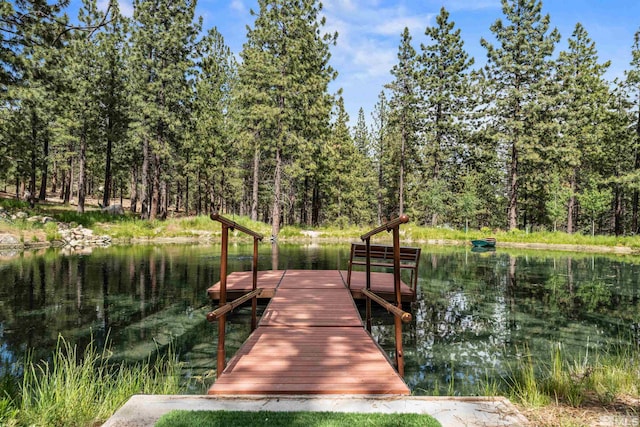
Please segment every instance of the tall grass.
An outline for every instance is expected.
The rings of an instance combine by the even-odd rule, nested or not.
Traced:
[[[566,350],[559,344],[551,351],[550,363],[535,367],[530,354],[521,359],[515,370],[506,381],[511,398],[527,406],[534,407],[543,406],[552,401],[558,404],[565,404],[579,408],[588,399],[604,405],[609,404],[624,396],[629,396],[635,399],[640,398],[640,350],[639,346],[620,347],[604,352],[590,353],[588,349],[584,355],[571,359],[567,357]]]
[[[93,341],[80,353],[76,347],[60,336],[51,360],[35,363],[29,359],[26,364],[21,388],[17,399],[5,399],[5,405],[10,404],[4,409],[5,418],[4,423],[8,425],[64,426],[83,426],[100,424],[108,418],[131,396],[138,393],[153,394],[176,394],[179,390],[179,378],[180,364],[173,352],[152,362],[139,363],[134,365],[117,364],[113,365],[109,363],[110,353],[107,348],[98,351]]]

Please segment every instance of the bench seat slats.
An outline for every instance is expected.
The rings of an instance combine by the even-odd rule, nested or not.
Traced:
[[[409,269],[411,272],[411,287],[414,293],[416,292],[418,267],[421,252],[421,248],[409,247],[400,247],[400,269]],[[394,268],[394,250],[393,246],[383,245],[370,245],[370,266],[377,267]],[[352,243],[347,278],[347,283],[349,287],[351,283],[351,272],[353,266],[366,266],[366,245],[362,243]]]

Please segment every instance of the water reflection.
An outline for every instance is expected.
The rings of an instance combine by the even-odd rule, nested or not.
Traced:
[[[586,350],[640,341],[640,293],[638,287],[639,259],[573,254],[569,256],[536,252],[498,252],[476,253],[467,248],[424,247],[419,273],[419,299],[411,307],[415,321],[404,327],[405,378],[415,394],[431,394],[453,390],[458,394],[477,394],[479,382],[509,374],[515,360],[529,350],[540,363],[548,363],[552,346],[559,341],[571,352],[584,355]],[[48,358],[59,334],[82,347],[93,338],[101,346],[109,336],[115,360],[139,361],[164,350],[173,341],[185,365],[185,378],[203,379],[191,382],[191,392],[200,393],[214,380],[210,374],[216,365],[216,328],[204,320],[210,306],[205,290],[219,279],[219,246],[143,246],[98,249],[89,254],[62,254],[52,249],[0,261],[0,375],[19,376],[26,352],[31,350],[35,359]],[[259,269],[346,269],[349,245],[301,245],[261,244]],[[243,308],[230,316],[227,337],[227,357],[231,357],[250,333],[250,310]],[[387,312],[381,309],[374,312],[373,335],[393,361],[394,341],[393,320]],[[230,247],[229,271],[250,271],[252,245],[237,244]]]

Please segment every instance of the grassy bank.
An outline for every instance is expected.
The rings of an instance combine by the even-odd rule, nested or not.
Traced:
[[[615,348],[607,352],[597,352],[587,353],[576,359],[568,359],[562,346],[558,344],[552,351],[548,363],[534,363],[530,355],[525,353],[511,374],[504,378],[503,384],[492,384],[484,390],[492,390],[497,394],[505,394],[515,403],[519,405],[524,413],[537,426],[579,426],[600,425],[601,419],[613,419],[613,425],[624,425],[627,416],[635,422],[640,421],[640,349],[637,345],[623,348]]]
[[[0,425],[15,426],[31,425],[38,426],[86,426],[99,425],[105,421],[134,394],[175,394],[179,392],[179,376],[180,364],[173,353],[155,361],[132,365],[109,363],[110,355],[108,349],[98,350],[92,342],[80,353],[77,348],[60,337],[55,351],[52,355],[50,361],[26,361],[24,368],[22,384],[13,384],[5,378],[0,399]]]
[[[40,204],[34,209],[29,209],[27,203],[9,199],[0,199],[0,204],[8,213],[25,212],[30,216],[49,216],[60,222],[92,229],[98,235],[107,235],[125,242],[133,240],[176,239],[182,238],[206,240],[217,240],[221,232],[220,224],[211,220],[208,216],[178,217],[165,220],[142,220],[130,213],[122,216],[114,216],[106,214],[95,208],[88,208],[85,213],[79,214],[72,207],[58,204]],[[597,247],[608,248],[616,247],[627,248],[634,251],[640,251],[640,236],[594,236],[579,233],[508,231],[483,229],[466,231],[447,228],[435,228],[418,226],[413,222],[401,227],[401,239],[406,242],[426,243],[433,242],[456,244],[467,244],[471,240],[491,236],[497,238],[499,244],[518,244],[566,245],[573,246],[575,250]],[[278,236],[281,241],[317,240],[354,240],[370,229],[370,226],[328,226],[318,227],[284,226]],[[0,220],[0,233],[8,233],[19,237],[20,241],[26,244],[56,240],[56,226],[51,223],[44,224],[23,219],[15,220]],[[230,219],[267,237],[271,234],[270,224],[252,221],[244,216],[227,215]],[[236,232],[234,238],[246,238],[242,233]],[[385,235],[379,235],[381,240],[385,239]]]

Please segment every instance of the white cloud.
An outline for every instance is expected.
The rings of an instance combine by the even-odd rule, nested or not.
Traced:
[[[133,17],[133,6],[132,1],[128,0],[119,0],[118,3],[121,14],[127,17]],[[97,3],[98,8],[103,11],[107,10],[109,4],[109,0],[99,0]]]
[[[375,27],[375,31],[377,34],[391,36],[400,36],[404,30],[404,28],[408,28],[412,34],[417,34],[423,31],[430,22],[433,15],[420,16],[422,17],[414,16],[400,16],[396,18],[386,20]]]
[[[248,10],[242,0],[232,0],[231,5],[230,3],[230,8],[235,11],[243,14]]]
[[[471,11],[476,10],[489,9],[494,8],[501,9],[501,0],[449,0],[443,2],[442,6],[451,11]]]

